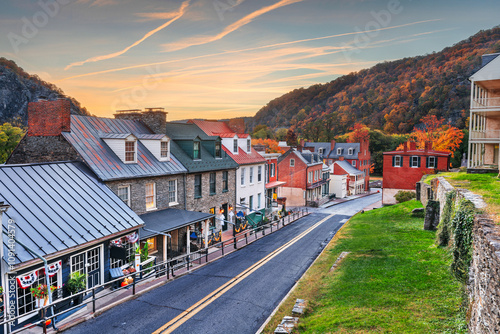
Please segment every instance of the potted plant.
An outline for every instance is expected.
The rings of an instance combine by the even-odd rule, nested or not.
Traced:
[[[65,286],[67,291],[71,294],[76,294],[80,292],[81,291],[85,290],[86,286],[86,281],[87,275],[77,271],[72,273]],[[73,300],[74,305],[77,305],[81,303],[83,299],[83,294],[78,294]]]
[[[44,307],[47,303],[49,295],[49,290],[46,284],[40,284],[36,287],[34,287],[30,289],[30,291],[33,297],[34,298],[38,300],[38,306],[40,307],[43,305]],[[52,293],[56,288],[55,286],[50,286],[50,293]],[[42,302],[43,299],[43,303]]]

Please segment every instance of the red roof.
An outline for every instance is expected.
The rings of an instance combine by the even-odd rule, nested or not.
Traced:
[[[270,189],[273,188],[286,184],[286,182],[282,181],[274,181],[269,183],[268,183],[265,185],[266,189]]]
[[[189,120],[188,123],[193,123],[199,127],[203,132],[210,136],[233,137],[236,133],[224,122],[219,121],[203,120]]]
[[[400,150],[385,152],[383,152],[384,156],[386,154],[390,155],[394,154],[395,155],[418,155],[435,156],[433,155],[442,156],[448,156],[452,154],[450,153],[445,151],[441,151],[429,150],[427,152],[423,149],[419,149],[415,150],[408,150],[405,152],[404,150]]]
[[[239,148],[238,154],[234,154],[229,150],[225,147],[223,146],[224,151],[237,163],[240,165],[251,164],[261,163],[265,163],[267,161],[259,153],[252,148],[251,149],[251,153],[246,153],[243,149]]]

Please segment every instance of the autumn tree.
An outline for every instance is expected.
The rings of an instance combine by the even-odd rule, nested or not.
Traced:
[[[434,115],[427,115],[421,119],[423,126],[421,129],[415,128],[411,134],[410,132],[410,138],[417,143],[417,148],[422,149],[424,148],[426,142],[431,142],[434,150],[447,152],[451,153],[453,158],[455,152],[460,146],[464,133],[459,129],[448,124],[443,124],[445,119],[439,119]],[[403,149],[402,145],[397,149]]]
[[[293,129],[289,129],[287,133],[286,140],[288,146],[292,146],[295,147],[298,145],[297,136]]]
[[[285,152],[283,148],[279,146],[277,141],[272,139],[252,139],[252,146],[257,145],[262,145],[266,147],[265,152],[268,153],[283,153]]]
[[[284,128],[281,128],[276,131],[276,139],[279,141],[285,141],[287,135],[288,129]]]
[[[4,163],[21,139],[23,137],[24,133],[22,129],[18,127],[13,126],[9,123],[5,123],[0,126],[0,163]]]
[[[366,126],[360,123],[355,123],[355,125],[348,130],[352,131],[346,135],[348,135],[347,142],[352,143],[362,143],[360,142],[365,141],[369,140],[370,136],[370,129]]]

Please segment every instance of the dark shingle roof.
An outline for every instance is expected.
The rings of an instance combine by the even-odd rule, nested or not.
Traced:
[[[323,153],[321,154],[320,155],[321,158],[325,158],[329,155],[330,151],[331,144],[327,142],[305,142],[304,145],[305,149],[306,148],[312,147],[314,149],[314,153],[318,153],[319,155],[319,149],[321,148],[323,149]]]
[[[330,151],[328,158],[333,159],[337,159],[341,156],[342,156],[346,159],[358,159],[358,154],[360,150],[360,144],[358,143],[336,143],[334,149]],[[337,151],[339,148],[344,150],[343,151],[341,155],[337,154]],[[353,154],[349,154],[349,148],[353,148]]]
[[[175,209],[169,209],[144,214],[139,217],[145,222],[145,227],[152,230],[160,232],[166,232],[174,230],[215,216],[213,214]],[[156,233],[140,229],[140,236],[141,239],[156,235]]]
[[[144,222],[104,184],[97,180],[94,174],[82,163],[64,163],[54,163],[19,165],[8,165],[0,166],[0,202],[4,201],[11,206],[4,215],[2,223],[5,231],[9,218],[15,222],[15,238],[22,241],[29,247],[43,256],[49,255],[73,247],[83,245],[89,242],[140,226]],[[16,249],[16,264],[32,260],[37,258],[17,244]],[[4,254],[9,254],[5,251],[8,243],[8,237],[4,235],[3,240]]]
[[[177,141],[192,141],[195,139],[200,139],[203,141],[211,141],[215,146],[215,141],[220,137],[214,136],[208,136],[195,125],[193,124],[169,123],[167,125],[167,135],[172,139],[171,146],[171,153],[175,155],[178,159],[187,169],[191,173],[229,169],[235,169],[239,166],[223,151],[221,151],[221,158],[215,158],[210,152],[205,149],[204,144],[200,145],[200,155],[201,159],[197,160],[193,160],[180,146]]]
[[[95,117],[71,115],[71,132],[63,132],[63,135],[77,151],[81,155],[84,160],[101,180],[106,181],[129,178],[166,175],[182,173],[187,171],[177,159],[174,154],[171,154],[171,160],[165,162],[159,161],[139,140],[137,143],[137,163],[129,164],[124,163],[103,140],[103,136],[109,136],[105,138],[122,138],[126,134],[132,134],[139,138],[147,134],[146,139],[152,139],[157,136],[161,138],[164,135],[159,135],[155,134],[141,122],[137,121]]]

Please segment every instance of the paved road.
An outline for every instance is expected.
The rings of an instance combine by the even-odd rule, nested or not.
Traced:
[[[120,305],[91,320],[70,329],[66,333],[152,333],[161,329],[165,334],[173,330],[176,333],[255,333],[272,311],[318,255],[327,243],[350,216],[372,203],[380,200],[381,195],[373,195],[324,209],[315,209],[314,213],[217,261],[166,284],[133,300]],[[220,291],[203,304],[203,298],[215,291]],[[197,303],[202,305],[198,308],[193,308],[191,313],[184,312]],[[171,321],[170,327],[164,325]],[[254,269],[247,272],[248,267]]]

